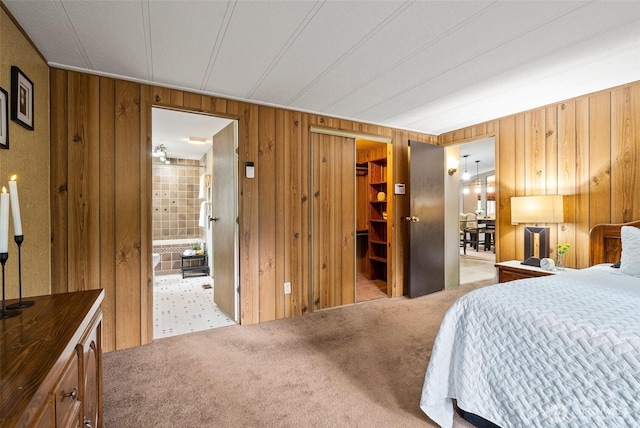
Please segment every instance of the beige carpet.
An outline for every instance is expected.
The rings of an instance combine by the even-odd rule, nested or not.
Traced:
[[[434,339],[444,313],[455,299],[482,284],[472,284],[414,299],[401,298],[383,299],[315,313],[311,315],[247,326],[233,326],[157,340],[151,345],[104,354],[104,414],[106,427],[300,427],[416,427],[435,426],[419,409],[420,392]]]

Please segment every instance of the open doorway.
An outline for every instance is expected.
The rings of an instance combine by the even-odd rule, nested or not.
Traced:
[[[224,312],[214,301],[214,253],[215,245],[212,222],[214,139],[224,128],[233,124],[233,120],[195,113],[158,108],[154,107],[152,111],[152,201],[153,319],[154,339],[235,324],[235,313]],[[235,190],[237,177],[226,183]]]
[[[495,279],[495,236],[496,212],[495,147],[495,137],[491,137],[458,145],[459,153],[459,234],[460,238],[459,249],[459,269],[460,285],[482,281],[490,281]]]
[[[391,258],[391,236],[390,223],[392,205],[391,198],[391,164],[389,144],[360,138],[356,138],[356,302],[360,302],[384,298],[389,295],[389,265]]]

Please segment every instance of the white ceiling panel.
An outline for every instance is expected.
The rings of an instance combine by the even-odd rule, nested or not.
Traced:
[[[536,41],[541,29],[558,15],[566,12],[571,3],[551,3],[552,7],[542,8],[532,5],[527,5],[518,9],[521,13],[515,13],[514,3],[501,3],[475,16],[418,52],[402,61],[355,92],[332,105],[324,107],[339,115],[350,116],[364,114],[397,97],[420,86],[429,86],[433,93],[420,93],[421,97],[441,96],[452,90],[449,86],[453,86],[455,90],[469,86],[479,80],[489,78],[531,58],[536,57],[542,52],[548,50],[550,45]],[[452,85],[443,86],[441,79]],[[359,97],[358,102],[353,102],[352,97]],[[348,110],[349,107],[360,107],[355,110]]]
[[[506,85],[517,75],[530,76],[531,85],[535,79],[545,79],[579,66],[584,61],[590,63],[609,56],[616,50],[625,50],[634,48],[624,44],[634,40],[640,43],[640,27],[635,21],[626,25],[618,26],[607,34],[607,38],[591,38],[577,42],[572,37],[567,37],[567,47],[563,49],[558,48],[553,52],[549,52],[545,49],[536,50],[539,44],[534,43],[526,44],[534,55],[524,58],[507,55],[513,49],[525,49],[517,41],[504,45],[481,58],[477,58],[454,69],[448,70],[431,79],[407,88],[403,91],[399,89],[389,98],[365,111],[359,111],[351,114],[361,115],[372,121],[386,121],[393,117],[398,108],[411,110],[425,104],[425,100],[435,104],[441,98],[465,88],[469,88],[481,82],[487,82],[499,76]],[[577,76],[571,77],[568,82],[557,82],[562,86],[575,83],[585,79],[592,80],[590,76],[593,72],[587,68]],[[534,34],[532,40],[545,41],[544,36]],[[627,62],[639,64],[640,59],[629,57]],[[548,90],[559,96],[558,90],[553,84]],[[492,65],[502,60],[504,67],[498,69]],[[503,101],[507,104],[513,104],[508,98]],[[387,82],[380,82],[383,86]],[[531,104],[529,108],[536,106]]]
[[[154,1],[149,3],[149,14],[153,80],[163,83],[183,87],[190,87],[194,88],[194,84],[201,84],[195,88],[203,89],[202,84],[207,73],[207,68],[215,49],[218,34],[222,25],[226,10],[229,4],[223,1],[209,2],[178,2]],[[171,31],[175,28],[186,29],[196,29],[193,31]]]
[[[369,35],[390,15],[404,4],[400,2],[333,1],[324,3],[313,18],[255,92],[252,98],[286,106],[294,96],[325,69],[338,60],[351,49]]]
[[[465,20],[491,5],[485,2],[417,2],[411,4],[381,30],[375,34],[338,63],[323,71],[313,86],[309,87],[297,97],[291,105],[319,111],[330,108],[358,88],[362,87],[391,68],[401,63],[427,47],[448,32],[453,31],[451,18]]]
[[[40,51],[48,60],[55,58],[55,62],[69,66],[87,69],[88,65],[84,60],[72,36],[72,28],[64,14],[64,10],[59,11],[60,4],[52,1],[40,2],[35,8],[30,2],[14,0],[2,0],[8,7],[18,22],[25,28],[29,28],[29,36]]]
[[[238,2],[235,6],[229,25],[224,35],[224,41],[216,58],[213,70],[207,82],[206,91],[229,94],[235,97],[248,98],[255,87],[277,62],[295,36],[297,31],[302,30],[300,23],[312,18],[315,2],[297,2],[268,1],[264,2]]]
[[[232,0],[224,1],[172,0],[1,0],[52,65],[235,98],[435,134],[640,79],[640,1],[599,0],[591,1],[463,1]]]
[[[86,54],[89,59],[91,69],[113,74],[129,76],[139,79],[151,80],[147,65],[147,56],[150,52],[146,48],[141,2],[126,1],[118,3],[116,8],[113,1],[76,1],[72,0],[61,2],[81,43],[81,48]]]

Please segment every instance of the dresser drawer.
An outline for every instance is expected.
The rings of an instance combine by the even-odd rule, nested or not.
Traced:
[[[55,403],[56,427],[75,427],[79,426],[81,405],[80,397],[79,376],[79,361],[77,353],[75,351],[65,367],[54,391],[55,395]]]

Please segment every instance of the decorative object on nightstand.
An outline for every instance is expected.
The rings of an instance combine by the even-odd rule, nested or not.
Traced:
[[[570,247],[570,245],[565,243],[566,244],[557,244],[557,256],[556,269],[559,270],[563,270],[565,269],[564,262],[564,256],[568,251]]]
[[[550,258],[542,258],[540,261],[540,268],[546,271],[550,271],[554,270],[555,266],[555,262]]]
[[[536,226],[526,226],[524,229],[525,237],[524,260],[522,264],[539,267],[540,265],[540,259],[549,257],[549,241],[550,229],[546,226],[538,226],[539,223],[560,223],[564,222],[564,207],[562,195],[542,195],[538,196],[529,196],[511,197],[511,222],[514,226],[520,223],[532,223]]]

